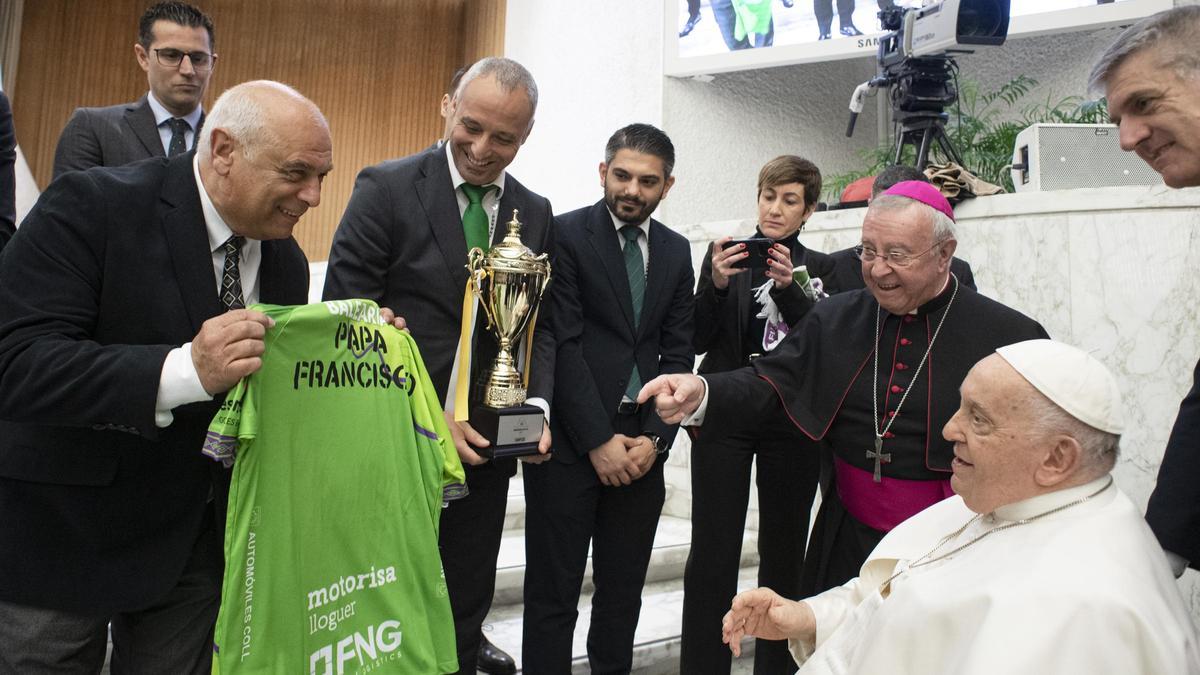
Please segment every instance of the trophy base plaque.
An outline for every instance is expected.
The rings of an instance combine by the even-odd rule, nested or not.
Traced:
[[[482,405],[478,405],[472,408],[469,418],[469,425],[490,441],[491,445],[481,448],[473,448],[479,455],[492,459],[526,456],[537,454],[544,423],[544,414],[541,408],[530,404],[523,404],[499,408]]]

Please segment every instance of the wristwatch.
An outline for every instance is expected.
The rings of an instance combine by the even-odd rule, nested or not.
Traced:
[[[642,435],[650,439],[655,446],[656,454],[660,455],[666,452],[669,448],[667,442],[654,432],[643,432]]]

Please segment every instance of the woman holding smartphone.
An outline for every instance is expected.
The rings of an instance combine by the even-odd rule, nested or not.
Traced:
[[[797,599],[811,506],[820,469],[817,447],[790,424],[747,432],[726,432],[721,419],[705,419],[702,426],[691,428],[692,538],[685,574],[680,673],[729,673],[731,654],[721,640],[721,621],[736,591],[752,464],[757,458],[759,583],[788,598]],[[804,158],[786,154],[770,161],[760,169],[757,197],[758,227],[747,239],[720,238],[710,246],[700,272],[696,294],[694,347],[697,354],[707,354],[697,371],[702,374],[738,369],[772,350],[823,294],[819,278],[833,270],[833,261],[823,253],[806,249],[796,237],[815,209],[821,189],[820,169]],[[755,648],[755,673],[790,673],[797,669],[784,641],[758,641]]]

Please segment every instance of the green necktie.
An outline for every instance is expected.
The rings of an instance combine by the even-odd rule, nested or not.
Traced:
[[[620,233],[625,239],[623,250],[625,265],[631,294],[635,330],[640,322],[640,316],[643,306],[646,282],[644,261],[642,252],[638,242],[640,228],[633,225],[627,225],[620,228]],[[638,393],[642,387],[642,383],[635,359],[626,392],[626,396],[632,400],[636,400]]]
[[[475,247],[480,247],[485,253],[489,248],[489,219],[482,205],[482,200],[487,193],[498,188],[494,185],[478,186],[467,183],[462,183],[461,188],[468,199],[469,203],[462,216],[463,226],[468,252]]]

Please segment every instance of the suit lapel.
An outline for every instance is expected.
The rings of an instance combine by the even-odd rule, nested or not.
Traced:
[[[126,109],[124,117],[125,122],[147,151],[150,156],[165,156],[161,140],[148,99],[144,96],[138,105]]]
[[[206,117],[206,113],[202,112],[197,123],[197,127],[194,131],[192,147],[193,151],[197,147]]]
[[[192,153],[185,153],[178,156],[167,165],[160,201],[160,223],[175,270],[175,274],[194,333],[199,331],[204,321],[221,312],[211,254],[197,186],[194,179],[191,165]]]
[[[458,287],[465,286],[468,275],[465,267],[467,260],[467,246],[457,201],[449,172],[445,151],[440,148],[428,150],[421,167],[423,176],[416,182],[416,191],[430,228],[454,285]]]
[[[517,216],[522,225],[521,233],[523,241],[530,241],[528,229],[528,215],[520,215],[525,205],[516,199],[513,180],[510,175],[506,179],[506,187],[497,209],[495,226],[492,233],[491,242],[493,246],[502,241],[507,233],[507,224],[512,218],[514,209],[518,210]]]
[[[667,241],[664,225],[652,219],[649,226],[648,245],[649,259],[647,279],[642,315],[642,320],[639,326],[638,335],[642,334],[644,327],[651,322],[646,319],[651,316],[656,316],[658,306],[664,297],[664,290],[667,286],[667,275],[669,267]]]
[[[623,312],[631,333],[636,335],[636,330],[633,313],[631,294],[622,251],[614,225],[605,203],[601,201],[592,207],[587,223],[589,231],[589,241],[598,258],[601,260],[613,289],[614,295]],[[643,317],[645,314],[645,303],[643,303]]]
[[[261,259],[258,278],[259,282],[259,302],[274,304],[288,304],[284,296],[284,290],[281,284],[285,278],[283,271],[279,269],[280,259],[278,242],[272,241],[261,241]]]
[[[739,359],[743,358],[746,348],[744,342],[751,316],[753,301],[750,296],[750,270],[733,276],[730,281],[729,292],[734,296],[737,327],[735,338],[736,349],[735,353]]]

